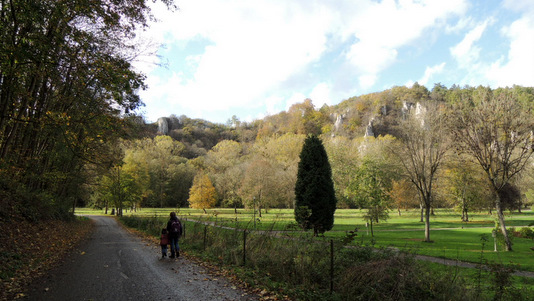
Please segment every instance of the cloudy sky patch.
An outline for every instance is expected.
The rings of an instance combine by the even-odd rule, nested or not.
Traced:
[[[236,0],[232,1],[208,0],[186,1],[177,0],[179,11],[169,12],[155,4],[153,11],[160,22],[154,24],[142,36],[161,47],[157,48],[158,57],[153,56],[139,60],[135,65],[147,75],[148,89],[140,93],[146,106],[142,112],[149,121],[173,114],[205,119],[216,122],[224,122],[234,115],[243,120],[250,120],[277,113],[309,97],[317,107],[336,104],[347,98],[417,81],[430,89],[438,82],[447,86],[454,84],[487,85],[494,87],[515,84],[534,86],[534,1],[512,1],[497,2],[460,0],[444,1],[423,0],[337,1]]]

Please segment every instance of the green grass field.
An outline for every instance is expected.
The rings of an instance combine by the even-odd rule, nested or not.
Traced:
[[[373,244],[377,247],[393,247],[410,250],[419,254],[471,262],[479,263],[483,244],[480,237],[485,234],[488,239],[485,243],[483,257],[490,262],[516,265],[520,270],[534,271],[534,251],[530,248],[534,247],[534,241],[529,239],[513,237],[513,252],[503,252],[501,246],[496,247],[498,251],[494,253],[494,241],[491,234],[495,224],[495,217],[486,212],[470,214],[470,222],[462,222],[459,214],[451,210],[444,209],[436,210],[435,215],[431,217],[431,237],[432,243],[423,242],[424,234],[424,223],[420,223],[419,210],[402,211],[402,216],[398,216],[396,212],[392,212],[388,221],[373,225],[374,237],[372,237],[362,218],[363,211],[350,209],[338,209],[335,216],[335,224],[332,230],[324,234],[326,238],[340,239],[346,236],[346,232],[358,228],[358,235],[352,244]],[[267,214],[263,210],[261,218],[256,211],[256,224],[252,210],[237,209],[237,213],[232,209],[209,209],[206,214],[201,210],[185,208],[145,208],[134,212],[126,211],[123,215],[151,216],[167,217],[171,211],[176,211],[181,218],[192,219],[213,222],[222,225],[241,228],[273,231],[285,231],[290,235],[303,235],[297,228],[294,221],[293,210],[285,209],[270,209]],[[534,213],[529,210],[520,213],[506,213],[507,228],[514,227],[518,229],[534,222]],[[84,208],[78,208],[76,214],[103,214],[104,210],[96,210]]]

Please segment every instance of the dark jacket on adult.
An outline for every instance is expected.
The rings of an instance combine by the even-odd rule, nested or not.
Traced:
[[[169,235],[169,239],[175,238],[179,238],[182,234],[182,225],[178,218],[175,216],[173,217],[171,217],[167,224],[167,231]],[[173,232],[172,229],[172,225],[173,221],[178,221],[176,222],[180,223],[180,232]]]

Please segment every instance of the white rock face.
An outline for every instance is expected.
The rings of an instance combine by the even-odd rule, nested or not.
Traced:
[[[426,108],[418,102],[416,105],[415,115],[417,116],[421,116],[425,114],[426,112]]]
[[[335,131],[339,131],[342,127],[345,116],[346,115],[340,114],[338,116],[337,114],[336,120],[334,124],[334,127]]]
[[[373,128],[373,124],[374,118],[372,118],[369,122],[368,127],[367,125],[366,131],[364,137],[375,137],[374,135]]]
[[[413,108],[414,104],[410,102],[403,101],[403,106],[401,110],[403,120],[404,119],[406,119],[407,115],[410,111]]]
[[[169,127],[168,123],[167,118],[163,117],[161,117],[157,120],[158,126],[158,132],[164,135],[167,135],[169,132]]]

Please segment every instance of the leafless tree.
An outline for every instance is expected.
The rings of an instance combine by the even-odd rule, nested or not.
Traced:
[[[512,245],[506,230],[502,195],[512,179],[524,169],[532,154],[533,138],[532,126],[534,121],[532,113],[522,107],[511,90],[487,91],[477,100],[466,99],[457,106],[453,130],[456,140],[459,144],[459,150],[468,153],[478,162],[486,174],[495,197],[495,206],[501,231],[505,240],[505,247],[506,251],[512,251]]]
[[[430,243],[430,212],[433,199],[433,190],[438,169],[442,163],[451,145],[447,130],[447,117],[444,106],[432,102],[428,102],[423,105],[418,106],[419,109],[411,113],[410,117],[400,123],[398,130],[399,145],[390,149],[398,160],[407,179],[413,183],[419,193],[425,212],[425,241]]]

